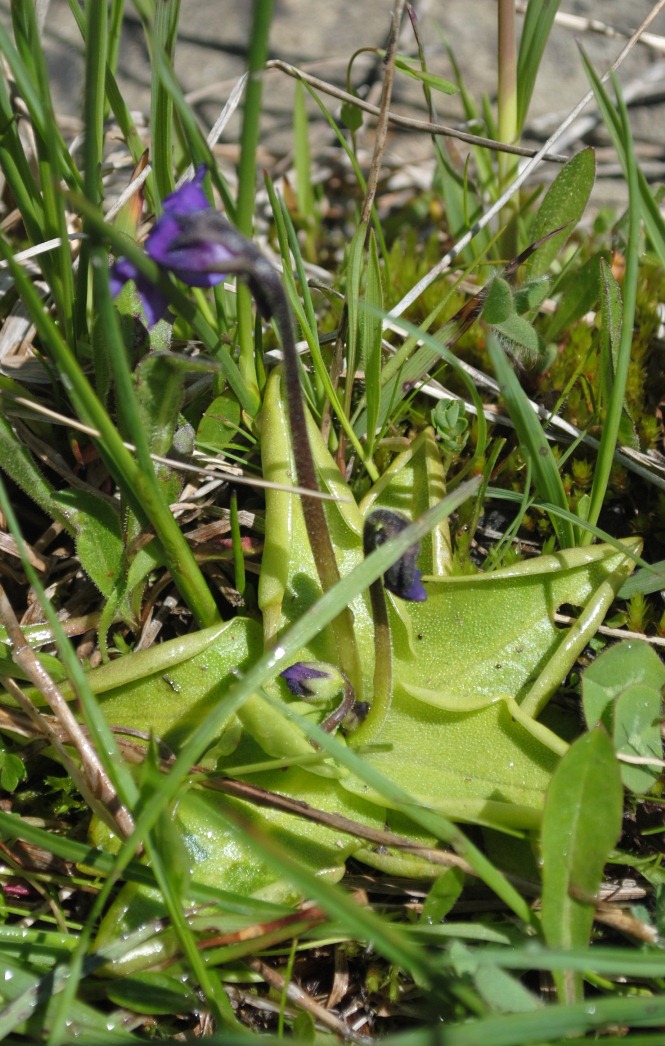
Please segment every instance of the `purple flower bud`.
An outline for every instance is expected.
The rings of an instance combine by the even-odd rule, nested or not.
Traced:
[[[316,662],[298,662],[280,673],[292,694],[301,698],[325,700],[335,696],[342,689],[344,682],[341,672],[332,665]]]
[[[333,665],[320,662],[298,662],[284,670],[281,674],[292,694],[305,700],[321,705],[327,705],[342,692],[342,701],[326,717],[320,724],[321,729],[330,734],[340,726],[346,723],[346,719],[355,707],[355,697],[353,689],[342,671]]]
[[[416,602],[422,602],[427,600],[427,593],[421,581],[422,574],[419,569],[414,567],[410,584],[405,585],[404,580],[400,583],[404,586],[400,592],[394,588],[388,589],[406,600]],[[385,574],[384,576],[384,584],[385,582]]]
[[[403,554],[384,574],[383,581],[387,590],[403,599],[416,602],[421,602],[427,600],[427,594],[421,580],[421,571],[415,566],[421,546],[417,542]],[[363,542],[364,554],[367,555],[403,531],[408,525],[409,521],[399,513],[389,509],[377,509],[368,516],[365,522],[363,533]]]

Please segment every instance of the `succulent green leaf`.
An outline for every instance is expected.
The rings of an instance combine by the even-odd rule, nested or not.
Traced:
[[[4,416],[0,416],[0,460],[2,469],[50,518],[59,523],[68,531],[72,532],[72,526],[66,514],[59,505],[53,489],[37,466],[23,441],[19,440],[12,426]],[[9,382],[5,379],[0,379],[0,390],[14,395],[29,396],[28,392],[13,382]]]
[[[663,746],[660,725],[662,710],[662,697],[661,690],[642,685],[634,685],[617,698],[614,710],[614,742],[617,753],[627,756],[655,760],[652,765],[641,765],[622,763],[621,769],[623,784],[633,792],[644,793],[652,788],[662,773]]]
[[[520,315],[529,311],[537,309],[547,296],[550,288],[550,283],[547,278],[543,277],[525,283],[513,291],[513,299],[515,310]]]
[[[541,354],[541,344],[536,331],[529,321],[522,316],[513,314],[503,321],[493,325],[493,329],[499,334],[503,343],[507,345],[514,356],[520,360],[534,360]]]
[[[596,254],[582,265],[569,272],[555,288],[559,299],[557,309],[546,328],[544,335],[546,341],[555,341],[587,312],[594,308],[598,298],[599,274],[599,255]]]
[[[359,107],[348,102],[344,102],[341,108],[340,117],[343,124],[352,132],[359,130],[363,122],[363,118],[362,111]]]
[[[463,872],[458,867],[451,867],[445,871],[433,883],[423,905],[419,921],[425,924],[432,925],[443,921],[460,896],[464,885],[465,877]]]
[[[227,395],[222,395],[215,398],[205,412],[200,422],[197,432],[197,444],[203,449],[215,452],[224,450],[236,437],[241,421],[241,410],[240,405],[234,397]]]

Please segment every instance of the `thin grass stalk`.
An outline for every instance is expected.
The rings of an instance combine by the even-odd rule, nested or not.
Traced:
[[[263,88],[273,10],[273,0],[254,0],[248,59],[248,77],[244,99],[240,161],[238,171],[239,188],[235,222],[238,228],[248,239],[252,239],[257,174],[256,161],[259,139]],[[243,285],[237,287],[237,307],[239,354],[239,370],[250,393],[255,399],[255,414],[260,404],[254,350],[252,301],[249,289]]]
[[[171,856],[167,855],[165,859],[147,832],[138,845],[147,849],[153,871],[172,925],[195,978],[218,1026],[224,1028],[237,1028],[237,1020],[215,971],[208,969],[204,958],[198,948],[194,934],[184,915],[182,899],[171,878]],[[59,987],[49,1042],[59,1046],[66,1041],[70,1011],[78,992],[79,983],[86,973],[94,932],[122,873],[120,858],[126,851],[131,856],[136,852],[136,842],[124,845],[107,879],[103,884],[79,932],[77,943],[67,963],[55,970],[64,974],[57,983],[54,976],[48,992],[50,998]],[[0,1037],[2,1034],[2,1017],[8,1015],[6,1010],[0,1017]],[[21,1002],[19,997],[14,1004]]]
[[[522,131],[526,120],[541,61],[561,0],[528,0],[527,8],[522,27],[517,68],[517,122],[518,134]]]
[[[74,294],[74,283],[65,212],[64,199],[59,190],[60,179],[71,174],[73,164],[57,127],[50,91],[50,83],[43,50],[33,42],[39,39],[35,10],[31,4],[12,5],[12,17],[17,50],[13,71],[21,80],[20,89],[30,113],[37,153],[37,164],[43,209],[43,239],[57,239],[59,245],[48,263],[49,283],[62,328],[69,343],[76,346],[76,333],[73,316]],[[74,184],[80,180],[77,171]]]
[[[55,177],[61,178],[72,188],[82,188],[82,181],[76,165],[65,144],[55,119],[50,90],[50,82],[43,52],[34,42],[40,39],[33,5],[18,3],[11,6],[14,40],[12,41],[5,27],[0,24],[0,52],[10,68],[18,89],[18,93],[25,103],[35,132],[42,143],[53,148],[55,159],[54,167]]]
[[[105,91],[108,38],[108,14],[106,5],[93,0],[87,0],[85,12],[85,69],[84,114],[85,137],[84,142],[84,191],[92,206],[101,208],[103,195],[101,178],[104,144],[104,128],[106,96]],[[83,332],[86,328],[86,317],[88,302],[88,288],[90,245],[88,237],[82,239],[78,263],[76,301],[76,329]],[[87,232],[84,222],[83,231]]]
[[[125,0],[111,0],[109,7],[109,40],[107,52],[108,70],[115,76],[120,48],[121,40],[122,28],[125,10]]]
[[[120,31],[114,22],[116,7],[121,9],[118,19],[122,16],[124,0],[113,0],[110,16],[109,55],[105,76],[105,87],[107,102],[105,109],[105,119],[108,115],[108,109],[112,112],[117,122],[123,140],[136,164],[145,152],[145,146],[137,130],[129,109],[119,90],[114,71],[115,63],[111,66],[111,49],[114,38],[114,33]],[[68,0],[70,11],[76,23],[84,43],[86,38],[85,15],[77,0]],[[153,195],[150,191],[146,190],[151,207],[153,204]]]
[[[587,518],[591,525],[597,524],[605,499],[618,438],[624,404],[632,347],[636,304],[640,239],[640,202],[638,172],[628,114],[618,82],[613,74],[613,81],[617,102],[617,109],[621,124],[623,143],[623,156],[629,201],[628,214],[628,236],[625,253],[626,266],[623,284],[623,313],[618,355],[615,366],[614,382],[603,425],[591,490]],[[590,542],[590,536],[587,530],[583,539],[585,544]],[[594,88],[601,93],[606,94],[599,82]]]
[[[0,76],[0,117],[4,131],[0,138],[0,168],[6,180],[17,207],[20,212],[30,243],[36,245],[46,238],[43,231],[44,217],[41,195],[24,152],[6,83],[4,76]],[[45,277],[52,263],[48,255],[41,255],[40,264]],[[0,25],[0,50],[2,50],[2,29]]]
[[[137,458],[133,468],[141,507],[139,519],[148,516],[162,547],[168,567],[178,588],[201,628],[214,624],[220,617],[212,595],[191,550],[177,524],[158,484],[147,438],[135,398],[133,380],[115,310],[110,298],[106,268],[107,256],[105,248],[98,248],[95,252],[94,282],[96,303],[105,332],[118,397],[124,406],[124,416],[128,423]],[[135,503],[127,481],[132,477],[124,476],[119,485],[125,496]]]
[[[189,159],[193,168],[203,165],[207,168],[208,172],[220,195],[227,215],[230,221],[235,221],[236,205],[231,196],[229,188],[220,172],[210,147],[201,130],[196,117],[187,102],[181,87],[175,75],[172,64],[161,49],[156,48],[152,56],[153,65],[159,76],[164,88],[169,94],[180,122],[182,132],[186,139]]]
[[[518,138],[517,113],[517,59],[515,13],[514,0],[499,0],[498,5],[498,136],[501,141],[513,145]],[[516,212],[514,201],[509,201],[499,215],[499,223],[505,226],[500,242],[502,254],[507,258],[513,258],[517,252],[517,233]],[[497,160],[498,168],[498,188],[499,194],[503,193],[516,175],[518,170],[518,157],[504,152],[499,152]]]
[[[218,972],[208,966],[184,911],[187,901],[182,892],[173,868],[172,854],[168,853],[168,844],[162,848],[155,840],[156,833],[151,833],[151,837],[146,840],[146,847],[155,876],[158,882],[170,922],[177,936],[187,962],[218,1027],[238,1028],[239,1022],[219,978]]]
[[[233,491],[231,495],[230,506],[230,519],[232,543],[232,549],[234,568],[234,581],[235,587],[240,596],[244,596],[246,585],[246,576],[244,555],[238,511],[238,503],[237,492]]]
[[[332,406],[340,424],[359,458],[373,481],[378,480],[378,472],[354,430],[348,416],[342,407],[331,379],[329,371],[322,356],[318,338],[317,325],[297,236],[283,199],[278,196],[270,179],[266,175],[266,185],[275,221],[279,244],[283,260],[283,279],[293,309],[309,347],[318,388],[320,387]],[[292,271],[289,250],[294,258],[303,301],[299,299]],[[300,370],[301,386],[307,379],[307,374]]]
[[[316,261],[316,233],[320,222],[316,207],[314,190],[311,178],[312,161],[309,137],[309,126],[307,110],[305,102],[305,93],[302,81],[296,80],[295,85],[294,114],[293,118],[296,185],[296,195],[298,211],[305,225],[305,251],[308,261],[312,262]]]
[[[173,171],[174,162],[173,123],[173,103],[171,95],[165,88],[156,63],[152,72],[151,101],[152,136],[152,164],[157,194],[162,200],[174,190],[175,186]],[[177,37],[177,29],[180,7],[180,0],[161,0],[155,7],[154,23],[146,23],[146,29],[150,42],[150,51],[160,51],[172,65]]]

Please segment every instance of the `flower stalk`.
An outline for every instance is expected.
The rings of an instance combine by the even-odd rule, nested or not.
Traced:
[[[373,698],[366,717],[352,736],[352,743],[356,746],[370,742],[378,735],[388,715],[391,706],[393,686],[392,669],[392,639],[384,589],[401,598],[409,601],[422,602],[428,598],[421,580],[421,573],[416,564],[420,548],[418,543],[413,545],[379,578],[372,583],[369,588],[374,628],[374,650],[375,654]],[[365,557],[408,527],[408,520],[399,513],[388,509],[377,509],[368,516],[365,522],[363,534],[363,548]]]

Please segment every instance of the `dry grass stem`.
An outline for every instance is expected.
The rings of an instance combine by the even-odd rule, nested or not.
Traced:
[[[384,75],[379,110],[380,110],[376,128],[374,149],[367,180],[367,186],[361,212],[361,223],[367,224],[368,228],[379,179],[381,164],[386,145],[389,119],[388,117],[393,88],[399,31],[405,7],[406,0],[395,0],[388,43],[384,63]]]
[[[42,695],[52,711],[60,729],[55,732],[13,679],[4,679],[3,684],[35,724],[41,734],[47,737],[57,750],[70,775],[92,809],[115,831],[128,838],[133,829],[133,821],[129,812],[120,801],[118,795],[91,742],[87,732],[77,721],[59,689],[30,646],[26,642],[15,614],[2,587],[0,587],[0,616],[12,647],[12,659]],[[75,747],[81,761],[81,768],[73,761],[64,747],[65,743]]]
[[[447,136],[472,145],[529,158],[537,156],[541,159],[560,164],[565,163],[568,157],[547,151],[541,155],[532,149],[516,146],[507,145],[496,140],[468,133],[453,127],[389,112],[387,116],[388,122],[400,127],[433,135]],[[318,90],[343,102],[353,105],[365,112],[378,117],[382,114],[380,108],[340,88],[282,60],[274,59],[267,62],[267,68],[277,69],[294,78],[299,79]]]

